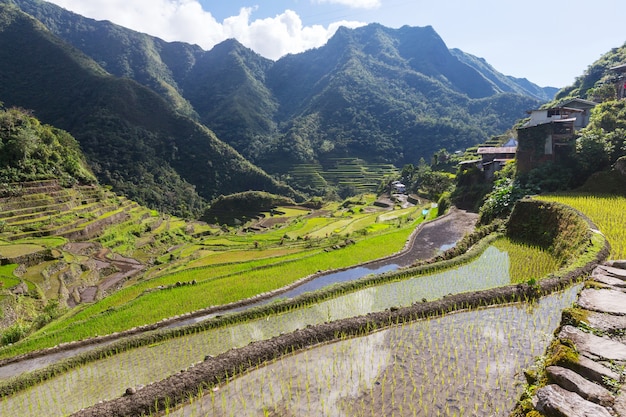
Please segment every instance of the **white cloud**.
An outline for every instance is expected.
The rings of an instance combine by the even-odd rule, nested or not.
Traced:
[[[271,59],[276,59],[288,53],[295,53],[323,45],[335,32],[340,26],[355,27],[361,26],[363,23],[343,21],[334,23],[326,27],[320,25],[304,26],[299,16],[293,10],[288,10],[272,18],[258,19],[250,22],[251,9],[242,9],[239,15],[224,20],[223,27],[228,36],[238,39],[241,43],[262,55]]]
[[[354,27],[363,26],[362,22],[346,21],[336,22],[325,27],[320,25],[304,26],[301,19],[295,11],[287,10],[272,18],[251,20],[255,8],[242,8],[238,14],[218,22],[210,12],[203,10],[201,4],[196,0],[51,0],[49,1],[81,15],[100,20],[108,20],[125,27],[161,38],[168,41],[181,41],[199,45],[208,50],[216,44],[229,38],[234,38],[263,56],[274,60],[288,53],[295,53],[324,45],[340,26]],[[328,1],[341,1],[345,3],[379,3],[374,0],[324,0]]]
[[[338,4],[354,8],[372,9],[377,8],[381,6],[381,0],[317,0],[318,3],[325,3]]]

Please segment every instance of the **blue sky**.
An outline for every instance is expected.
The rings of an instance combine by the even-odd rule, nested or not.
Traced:
[[[235,38],[258,53],[271,59],[323,45],[339,26],[355,27],[374,22],[396,28],[403,26],[432,26],[448,46],[483,58],[503,74],[527,79],[541,86],[561,87],[569,85],[597,59],[612,48],[622,46],[626,40],[622,0],[570,0],[566,2],[535,0],[516,2],[499,0],[227,0],[49,0],[54,3],[88,17],[106,20],[171,41],[177,40],[197,44],[207,49],[228,38]]]

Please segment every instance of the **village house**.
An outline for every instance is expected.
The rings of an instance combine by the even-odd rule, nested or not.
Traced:
[[[530,111],[530,117],[528,122],[517,130],[519,145],[517,151],[517,170],[521,173],[527,172],[549,161],[556,162],[567,156],[575,146],[575,132],[588,125],[591,110],[597,103],[580,99],[573,99],[551,108],[534,110]]]
[[[499,147],[479,147],[477,150],[477,154],[481,157],[480,162],[480,167],[483,171],[486,179],[492,179],[495,173],[496,172],[503,168],[506,163],[514,160],[516,156],[517,146],[517,142],[515,139],[511,138],[507,143]]]

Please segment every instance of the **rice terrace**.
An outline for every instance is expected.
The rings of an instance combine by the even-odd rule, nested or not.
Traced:
[[[104,192],[88,200],[85,188],[60,189],[56,183],[27,186],[3,200],[2,284],[7,289],[21,283],[44,300],[63,290],[77,307],[30,330],[28,335],[1,348],[1,415],[217,415],[425,415],[509,415],[524,392],[523,372],[546,351],[563,310],[571,305],[581,287],[575,283],[606,255],[607,242],[613,250],[609,257],[623,258],[623,234],[613,226],[606,234],[608,242],[574,210],[547,200],[558,200],[578,208],[602,228],[621,223],[624,210],[603,211],[602,197],[554,197],[519,202],[508,223],[473,228],[477,218],[454,208],[438,217],[438,207],[429,202],[382,208],[370,194],[315,209],[298,206],[277,207],[241,227],[216,227],[165,216],[119,200],[124,210],[105,208],[118,197]],[[46,213],[48,204],[76,205],[46,219],[51,226],[76,219],[66,233],[85,233],[85,225],[103,221],[100,234],[82,244],[73,243],[61,234],[32,236],[18,201],[41,199],[40,211]],[[320,288],[288,293],[319,280]],[[120,269],[132,259],[147,267]],[[16,275],[16,259],[31,259]],[[611,207],[626,205],[626,198],[613,198]],[[117,275],[116,290],[104,289]],[[121,211],[126,215],[116,221],[107,220]],[[98,267],[111,269],[96,279]],[[88,215],[91,206],[103,207],[93,215]],[[540,220],[529,228],[528,216]],[[94,292],[93,302],[81,300]],[[512,239],[513,231],[525,240]]]
[[[0,417],[626,417],[626,44],[608,51],[567,87],[539,86],[526,78],[502,74],[485,59],[448,46],[432,26],[409,26],[415,17],[444,3],[338,0],[289,2],[294,10],[282,11],[284,1],[233,10],[235,2],[196,0],[109,4],[74,0],[0,0]],[[559,55],[576,46],[576,60],[615,27],[608,24],[558,48],[545,48],[545,41],[572,32],[562,7],[549,4],[499,4],[508,17],[491,23],[514,22],[526,32],[484,24],[461,37],[480,35],[485,46],[497,44],[485,34],[493,30],[519,69],[532,62],[532,69],[563,78]],[[114,16],[141,13],[137,20],[153,28],[166,30],[168,18],[192,34],[199,21],[211,33],[212,45],[164,39],[74,11],[78,3],[96,14],[109,8]],[[464,23],[476,25],[474,5],[439,13],[447,24],[456,12]],[[605,6],[584,4],[586,21],[614,18]],[[406,21],[394,28],[375,22],[389,8]],[[328,13],[309,12],[306,22],[299,18],[304,8],[342,13],[342,24]],[[535,30],[543,17],[560,35]],[[249,46],[249,42],[273,47],[271,58]],[[535,46],[534,32],[541,32],[544,48]],[[523,35],[518,43],[504,41],[509,34]],[[246,44],[234,38],[246,29]],[[308,26],[322,16],[324,25]]]

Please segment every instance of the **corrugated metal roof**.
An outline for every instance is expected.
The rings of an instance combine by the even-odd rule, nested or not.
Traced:
[[[515,154],[516,152],[517,147],[480,147],[477,151],[478,154]]]

